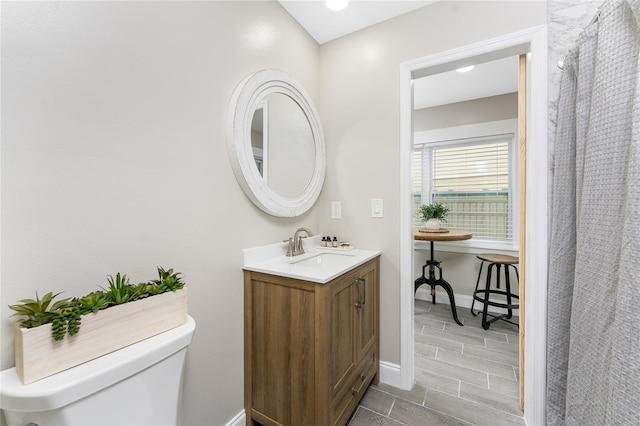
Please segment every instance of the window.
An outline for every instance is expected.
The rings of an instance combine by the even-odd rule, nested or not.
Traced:
[[[450,209],[445,226],[472,231],[475,241],[480,240],[512,246],[518,243],[514,220],[517,204],[515,200],[517,194],[516,183],[516,132],[470,137],[468,131],[472,126],[465,126],[465,137],[445,139],[449,136],[457,136],[455,132],[438,132],[438,140],[428,139],[422,141],[417,136],[413,154],[414,223],[417,228],[422,222],[419,212],[419,205],[435,202],[441,203]]]

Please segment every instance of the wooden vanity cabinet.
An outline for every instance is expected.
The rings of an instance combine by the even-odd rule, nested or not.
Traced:
[[[245,405],[247,424],[300,426],[305,425],[345,425],[371,382],[378,384],[379,372],[379,256],[325,284],[288,278],[245,270]]]

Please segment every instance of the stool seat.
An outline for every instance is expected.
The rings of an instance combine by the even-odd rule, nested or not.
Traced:
[[[507,255],[501,254],[497,254],[483,253],[476,256],[478,259],[492,263],[501,264],[519,264],[519,258],[514,256]]]

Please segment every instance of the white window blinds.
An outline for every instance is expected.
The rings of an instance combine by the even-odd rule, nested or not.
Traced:
[[[509,185],[509,157],[508,140],[492,143],[482,143],[470,145],[438,148],[433,148],[432,160],[433,170],[433,193],[442,193],[452,191],[500,191],[507,190]]]
[[[441,203],[450,209],[447,219],[446,227],[471,230],[475,239],[509,242],[513,241],[513,187],[514,183],[511,157],[513,142],[513,134],[474,141],[454,141],[417,147],[413,154],[413,181],[416,206],[433,202]]]

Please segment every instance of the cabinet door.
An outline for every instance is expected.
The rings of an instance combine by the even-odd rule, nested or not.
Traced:
[[[356,296],[355,275],[350,275],[331,284],[330,297],[330,309],[331,313],[330,324],[331,332],[330,343],[331,347],[330,352],[331,356],[330,371],[331,388],[334,393],[344,386],[354,371],[357,363],[355,347],[356,347],[356,313],[355,300]]]
[[[361,360],[372,347],[377,344],[378,293],[377,282],[378,279],[375,264],[366,264],[360,271],[356,283],[356,289],[357,293],[356,300],[357,312],[356,323],[357,331],[356,336],[357,360]]]
[[[302,286],[298,288],[267,281],[251,280],[246,289],[245,301],[248,312],[245,325],[248,329],[246,337],[245,349],[249,355],[245,365],[246,383],[245,397],[248,404],[248,416],[262,423],[284,425],[306,425],[313,424],[315,408],[315,360],[314,356],[315,326],[315,294]]]

